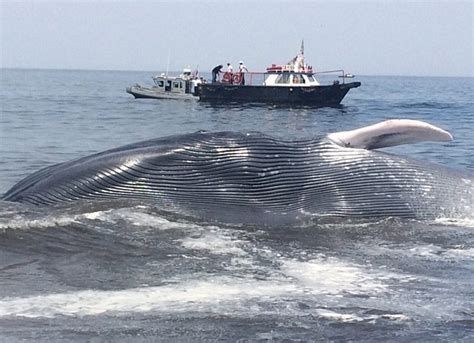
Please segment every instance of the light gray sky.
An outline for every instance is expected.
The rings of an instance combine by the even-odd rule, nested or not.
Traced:
[[[213,66],[231,61],[236,66],[239,60],[244,60],[250,71],[261,71],[271,63],[284,64],[297,53],[304,37],[306,61],[318,70],[343,68],[355,75],[474,76],[473,57],[473,1],[311,1],[129,1],[15,1],[1,0],[1,64],[3,68],[38,68],[160,71],[166,69],[170,57],[169,70],[180,70],[184,67],[199,65],[200,71],[209,71]]]

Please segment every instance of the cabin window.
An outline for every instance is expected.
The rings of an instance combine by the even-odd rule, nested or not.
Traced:
[[[307,77],[309,81],[310,82],[314,82],[315,80],[313,76],[311,75],[307,75]]]
[[[280,84],[285,84],[289,83],[290,78],[288,77],[291,75],[287,74],[280,74],[277,78],[275,82],[275,83]]]
[[[160,88],[164,87],[164,81],[158,81],[158,87],[162,87]]]
[[[181,83],[177,82],[173,82],[173,88],[179,88],[179,84]]]
[[[296,84],[300,84],[305,83],[305,81],[302,75],[300,74],[295,74],[297,75],[293,75],[292,80],[293,83]]]

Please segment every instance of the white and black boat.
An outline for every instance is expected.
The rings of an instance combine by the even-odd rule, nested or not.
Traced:
[[[144,87],[138,84],[126,88],[126,92],[133,95],[136,98],[172,99],[199,99],[193,94],[195,94],[197,86],[202,83],[202,79],[197,76],[197,73],[192,73],[190,69],[184,69],[183,73],[178,76],[169,76],[163,73],[162,75],[152,77],[154,83],[154,87]]]
[[[325,72],[313,72],[312,67],[307,65],[304,60],[304,48],[302,43],[301,50],[298,55],[285,65],[281,66],[273,64],[263,73],[224,73],[221,82],[200,84],[197,88],[197,94],[201,101],[232,102],[254,102],[300,104],[309,104],[319,106],[325,106],[338,105],[350,89],[359,87],[362,83],[358,82],[345,83],[345,78],[354,77],[350,74],[346,74],[343,70],[336,70]],[[327,85],[321,85],[316,78],[316,74],[331,73],[341,73],[342,81],[337,80]],[[258,75],[263,76],[263,83],[256,85],[252,84],[252,79],[256,79]],[[244,77],[249,84],[242,82]]]

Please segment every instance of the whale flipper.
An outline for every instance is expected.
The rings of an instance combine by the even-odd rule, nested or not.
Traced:
[[[354,130],[337,132],[329,134],[327,137],[335,143],[344,147],[359,148],[371,150],[381,148],[399,145],[408,144],[426,141],[449,141],[453,139],[452,135],[448,132],[440,128],[422,121],[405,119],[397,119],[395,120],[389,120]]]

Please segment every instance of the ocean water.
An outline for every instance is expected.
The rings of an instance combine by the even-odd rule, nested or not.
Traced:
[[[111,209],[80,205],[59,209],[36,208],[0,201],[0,342],[107,341],[119,342],[274,341],[421,341],[432,342],[473,341],[474,332],[474,215],[466,218],[439,218],[429,221],[401,220],[396,218],[275,228],[197,222],[178,215],[171,216],[145,204]],[[20,180],[42,167],[141,140],[200,130],[217,131],[259,131],[284,138],[297,139],[360,127],[387,119],[404,118],[424,120],[450,131],[456,140],[445,143],[428,142],[386,149],[394,153],[474,172],[474,78],[356,77],[363,85],[350,91],[339,107],[324,108],[259,105],[211,105],[195,101],[137,100],[125,92],[125,87],[134,83],[151,84],[151,73],[137,72],[38,70],[5,70],[1,71],[0,164],[0,195]]]

